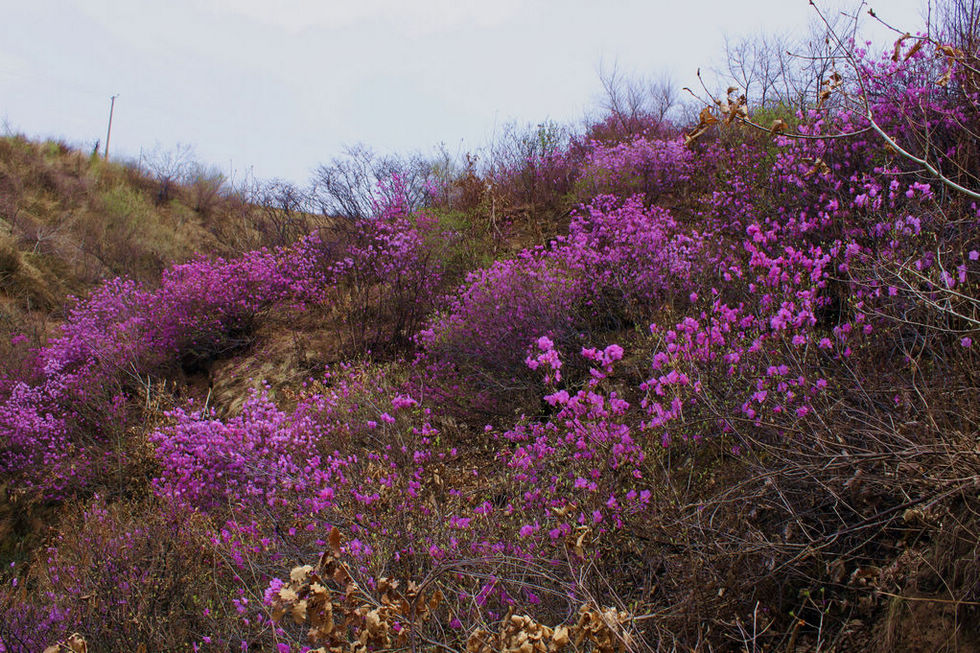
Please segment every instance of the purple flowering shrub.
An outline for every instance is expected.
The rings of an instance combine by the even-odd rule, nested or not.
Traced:
[[[0,369],[0,397],[9,392],[15,385],[21,382],[35,383],[39,378],[40,372],[37,348],[32,346],[31,339],[21,332],[10,337],[0,344],[0,354],[6,362],[5,366]]]
[[[437,295],[441,278],[440,252],[454,236],[437,230],[433,220],[424,215],[408,215],[401,203],[379,206],[379,217],[353,226],[347,237],[326,247],[316,233],[290,248],[252,251],[232,260],[202,258],[166,269],[157,289],[123,279],[109,280],[73,308],[59,334],[38,350],[36,378],[23,380],[4,376],[6,391],[0,399],[0,464],[6,473],[17,476],[28,486],[56,498],[72,487],[81,488],[89,482],[91,461],[110,466],[126,457],[124,451],[108,451],[127,424],[127,396],[140,390],[140,375],[167,375],[181,368],[192,372],[248,345],[257,325],[271,309],[297,311],[313,306],[340,317],[346,350],[354,352],[398,346],[415,331]]]
[[[444,273],[444,254],[459,236],[454,231],[441,229],[437,220],[424,211],[410,213],[403,180],[396,177],[389,181],[383,195],[387,200],[377,204],[373,218],[356,221],[342,221],[300,240],[286,257],[283,275],[293,278],[292,286],[306,303],[324,311],[339,324],[339,335],[347,352],[356,353],[404,348],[434,305],[441,290]]]
[[[842,100],[802,111],[792,133],[747,136],[733,121],[724,137],[688,144],[645,137],[590,146],[583,170],[563,169],[596,194],[568,215],[567,232],[477,270],[446,295],[443,253],[448,235],[424,211],[410,215],[397,200],[379,208],[373,219],[322,230],[284,249],[174,267],[155,289],[116,279],[76,306],[60,333],[3,380],[0,408],[0,461],[7,476],[55,497],[98,487],[110,466],[130,453],[114,442],[138,443],[152,459],[142,519],[97,500],[68,520],[24,578],[40,591],[20,602],[12,581],[2,594],[5,609],[36,628],[6,626],[1,632],[38,646],[78,630],[106,646],[133,646],[136,633],[164,643],[152,605],[160,601],[186,645],[223,651],[240,645],[285,651],[355,638],[364,645],[490,650],[518,623],[558,643],[574,628],[602,651],[641,640],[653,650],[704,646],[706,618],[721,646],[748,646],[745,624],[761,615],[770,626],[751,644],[782,649],[799,634],[818,648],[825,632],[846,635],[858,617],[870,623],[889,607],[878,596],[942,593],[943,601],[977,602],[976,541],[976,338],[980,337],[980,212],[967,187],[969,168],[944,176],[947,165],[975,156],[971,137],[943,140],[974,118],[970,74],[948,56],[926,49],[862,66],[870,115]],[[201,364],[240,345],[269,312],[291,316],[308,309],[355,354],[418,345],[415,361],[346,363],[278,398],[256,392],[235,415],[184,404],[125,440],[113,437],[138,424],[131,375],[163,374],[177,364]],[[514,191],[563,203],[564,181],[550,190],[513,176]],[[925,157],[928,124],[943,150],[930,170],[895,149]],[[187,592],[193,573],[217,589]],[[948,92],[930,86],[949,67]]]
[[[435,369],[434,378],[450,373],[450,386],[465,378],[464,386],[478,393],[480,403],[540,387],[524,365],[523,344],[544,335],[564,349],[576,350],[607,333],[630,327],[676,296],[686,297],[695,272],[694,264],[702,247],[699,233],[685,234],[668,211],[659,207],[645,208],[639,195],[621,201],[613,196],[600,196],[574,214],[567,235],[555,239],[546,247],[524,250],[516,258],[499,262],[471,274],[444,311],[437,315],[417,338]],[[583,365],[574,365],[579,376],[587,371]]]
[[[638,136],[634,140],[608,145],[592,142],[586,155],[580,180],[580,193],[589,195],[612,194],[625,197],[635,194],[643,194],[650,202],[661,201],[664,194],[680,192],[690,180],[695,156],[681,139],[659,140]]]
[[[37,351],[40,379],[14,382],[0,404],[0,463],[5,473],[55,499],[70,489],[85,487],[100,467],[123,463],[127,454],[116,446],[127,423],[130,375],[158,373],[173,368],[176,361],[185,364],[215,357],[227,348],[239,346],[255,316],[283,296],[284,290],[268,252],[257,252],[233,262],[200,260],[168,269],[158,289],[150,290],[130,280],[112,279],[74,307],[58,335]]]
[[[149,641],[164,647],[181,647],[209,626],[208,605],[215,605],[212,560],[200,521],[191,513],[176,511],[165,505],[128,506],[124,503],[109,504],[98,498],[83,507],[77,507],[62,521],[60,534],[42,551],[29,576],[0,590],[0,651],[38,651],[77,632],[111,650],[135,649]]]
[[[212,360],[248,343],[249,335],[262,315],[273,307],[286,304],[291,297],[288,282],[281,273],[282,263],[273,251],[257,250],[234,260],[203,260],[172,267],[164,272],[160,288],[154,292],[149,307],[144,311],[152,317],[146,338],[152,345],[150,349],[172,361],[175,353],[184,366],[189,367]]]
[[[523,252],[514,259],[494,262],[490,267],[469,274],[464,285],[449,301],[447,309],[432,320],[426,329],[419,332],[418,341],[436,368],[434,378],[446,377],[446,384],[454,385],[458,377],[466,379],[465,387],[478,394],[477,402],[490,403],[496,395],[505,395],[515,389],[520,393],[537,384],[524,365],[524,344],[541,335],[546,335],[563,344],[569,344],[578,340],[574,312],[583,297],[583,281],[579,276],[563,269],[544,249]],[[452,390],[458,399],[466,399],[458,390]]]
[[[264,396],[258,394],[245,402],[240,414],[224,422],[207,411],[187,412],[179,408],[167,415],[175,424],[153,432],[149,437],[161,462],[161,474],[153,482],[155,492],[180,504],[206,511],[223,508],[231,501],[237,506],[287,505],[301,492],[307,489],[308,476],[315,476],[313,448],[317,433],[316,424],[303,415],[293,415],[291,419]]]
[[[646,444],[633,440],[627,412],[631,405],[601,385],[624,353],[617,344],[601,350],[584,350],[581,355],[593,366],[587,388],[574,395],[559,390],[545,398],[559,413],[547,423],[528,421],[500,433],[487,430],[483,435],[499,449],[490,464],[467,470],[469,490],[464,494],[450,475],[466,458],[429,419],[430,412],[405,394],[396,394],[371,428],[384,437],[362,454],[369,461],[350,494],[357,502],[354,521],[344,530],[350,537],[336,549],[351,561],[348,569],[366,593],[388,587],[392,578],[419,578],[430,572],[435,587],[453,606],[441,619],[453,622],[461,638],[475,627],[498,620],[510,607],[529,601],[552,621],[560,621],[571,603],[584,600],[583,594],[568,593],[569,573],[595,559],[591,540],[624,531],[628,523],[645,519],[643,511],[652,498],[643,475]],[[552,384],[561,383],[562,362],[549,338],[540,338],[532,345],[525,364]],[[271,608],[288,599],[286,579],[272,578],[264,597]],[[283,640],[293,637],[295,647],[304,644],[307,629],[294,630],[281,620]],[[471,561],[457,573],[443,575],[437,571],[461,560]],[[578,553],[572,569],[563,569],[576,541]],[[518,579],[536,578],[533,589]],[[337,501],[346,491],[337,489]],[[391,539],[397,531],[404,537]]]
[[[599,537],[608,532],[621,530],[634,518],[640,519],[651,498],[646,472],[649,457],[659,446],[640,434],[630,402],[610,386],[615,367],[625,354],[621,346],[612,344],[601,350],[593,348],[584,349],[579,353],[590,365],[588,382],[575,393],[561,388],[563,362],[549,339],[541,337],[527,360],[527,366],[542,373],[552,391],[543,397],[557,412],[547,420],[523,420],[496,437],[511,446],[502,447],[497,458],[506,465],[506,472],[501,475],[501,486],[510,489],[511,511],[520,523],[518,530],[525,551],[536,549],[535,556],[551,549],[551,555],[560,555],[569,537],[586,529]]]
[[[608,323],[612,315],[619,314],[625,326],[647,320],[665,303],[671,303],[687,297],[699,272],[695,267],[704,247],[703,238],[697,231],[684,229],[667,209],[657,206],[645,207],[641,196],[633,195],[621,200],[612,195],[601,195],[573,213],[567,236],[555,240],[554,255],[565,267],[577,273],[586,285],[585,295],[582,301],[592,320],[598,319]]]
[[[27,489],[39,490],[56,498],[71,488],[84,487],[91,479],[93,462],[100,456],[91,456],[100,441],[108,440],[114,425],[104,420],[107,414],[123,417],[117,376],[134,342],[119,343],[119,334],[139,323],[138,304],[142,298],[133,282],[110,282],[85,305],[80,305],[73,310],[60,338],[54,339],[37,353],[39,378],[17,381],[11,385],[0,406],[0,463],[5,473],[19,480]]]

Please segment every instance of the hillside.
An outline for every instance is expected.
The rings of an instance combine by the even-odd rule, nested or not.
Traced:
[[[967,41],[907,34],[882,54],[843,46],[802,106],[748,100],[737,87],[699,107],[696,124],[680,125],[649,113],[611,114],[573,135],[540,125],[482,168],[473,157],[455,169],[409,164],[360,196],[337,181],[344,163],[322,169],[319,190],[302,197],[280,184],[246,196],[207,176],[171,179],[19,136],[0,139],[0,292],[3,314],[0,379],[0,651],[177,650],[708,651],[980,651],[980,182],[980,57]]]

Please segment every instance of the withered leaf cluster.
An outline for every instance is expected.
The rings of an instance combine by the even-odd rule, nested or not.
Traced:
[[[440,589],[427,590],[413,581],[405,583],[385,577],[378,579],[371,594],[355,581],[347,564],[342,560],[341,535],[335,527],[327,538],[331,548],[322,555],[316,566],[306,565],[293,567],[288,582],[280,587],[274,598],[272,617],[277,624],[288,618],[297,625],[309,627],[306,634],[311,645],[318,646],[312,653],[363,653],[374,650],[409,647],[412,635],[423,624],[434,619],[445,598]],[[574,650],[589,649],[598,653],[623,653],[633,640],[626,626],[633,619],[628,612],[586,604],[579,609],[577,622],[573,625],[561,624],[553,627],[540,623],[531,616],[508,613],[495,630],[476,628],[465,639],[467,653],[557,653],[570,647]],[[589,528],[583,528],[575,534],[575,548],[580,551],[588,544]]]
[[[689,144],[704,134],[712,126],[716,124],[729,125],[737,119],[748,119],[748,108],[746,96],[743,94],[733,97],[738,89],[734,87],[729,87],[726,92],[726,98],[722,100],[716,99],[715,104],[720,115],[716,115],[710,106],[703,109],[699,115],[699,122],[691,131],[685,134],[685,142]]]
[[[472,632],[467,641],[466,653],[554,653],[565,650],[570,645],[575,651],[586,647],[598,653],[623,653],[632,641],[631,637],[624,626],[632,619],[628,613],[611,608],[599,609],[590,605],[583,605],[579,610],[579,619],[573,626],[559,625],[553,628],[539,623],[530,616],[510,614],[503,620],[497,633],[484,629],[478,629]]]
[[[43,653],[88,653],[87,642],[83,636],[77,633],[73,633],[65,642],[60,642],[44,649]]]
[[[375,595],[368,594],[354,579],[347,564],[341,560],[341,535],[335,526],[327,539],[331,548],[322,555],[316,567],[305,565],[292,568],[289,581],[280,588],[275,598],[272,617],[279,624],[287,615],[298,625],[308,625],[307,636],[311,644],[320,646],[314,653],[363,653],[369,650],[406,646],[413,627],[430,619],[444,598],[440,589],[425,594],[414,581],[402,589],[399,581],[382,577],[377,582]]]

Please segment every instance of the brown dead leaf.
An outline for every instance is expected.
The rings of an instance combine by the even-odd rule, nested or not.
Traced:
[[[376,636],[380,634],[382,630],[382,625],[380,613],[378,609],[375,609],[368,612],[365,616],[365,623],[368,633],[372,636]]]
[[[747,117],[748,115],[746,96],[742,95],[732,103],[726,103],[722,105],[721,110],[725,115],[724,124],[729,125],[734,121],[736,117]]]
[[[941,45],[937,47],[941,53],[952,59],[962,58],[964,55],[963,51],[959,49],[949,45]]]
[[[408,617],[411,613],[411,606],[408,601],[403,598],[398,601],[395,607],[396,613],[404,617]]]
[[[307,617],[307,610],[308,604],[307,600],[301,600],[294,604],[291,609],[293,619],[296,624],[301,624],[305,622]]]
[[[328,589],[318,582],[313,582],[310,586],[309,590],[312,595],[316,597],[326,597],[328,594]]]
[[[690,143],[705,133],[711,125],[718,123],[719,119],[713,114],[710,107],[706,107],[699,113],[699,124],[690,132],[685,134],[685,143]]]
[[[87,643],[84,637],[77,633],[73,633],[67,641],[67,647],[74,653],[87,653]]]
[[[709,107],[705,107],[699,114],[699,124],[708,126],[719,122],[718,118],[714,115]]]
[[[328,536],[328,542],[335,555],[340,556],[341,552],[341,543],[342,539],[339,531],[335,525],[331,530]]]
[[[576,556],[583,558],[585,557],[584,546],[585,542],[591,531],[588,527],[580,526],[579,529],[579,534],[575,542],[573,549]]]
[[[333,573],[332,577],[334,581],[339,585],[345,585],[350,579],[350,574],[345,566],[338,566]]]
[[[808,172],[806,176],[809,176],[815,173],[823,175],[829,174],[831,171],[830,167],[821,159],[823,158],[817,158],[814,162],[813,168]]]
[[[310,565],[304,565],[302,566],[298,566],[293,568],[290,573],[290,578],[293,583],[303,583],[309,574],[314,568]]]
[[[922,40],[917,40],[906,54],[903,60],[907,61],[911,58],[922,48],[924,41]]]
[[[870,565],[869,566],[857,567],[852,573],[850,579],[850,584],[854,585],[865,586],[873,583],[881,573],[881,568]]]
[[[318,609],[313,612],[311,620],[314,627],[321,633],[326,636],[330,636],[335,627],[332,602],[327,601]]]
[[[444,596],[441,589],[437,589],[432,595],[429,600],[429,608],[431,611],[435,611],[444,599]]]
[[[488,631],[483,629],[477,629],[471,633],[467,640],[466,649],[467,653],[482,653],[496,650],[496,637]]]
[[[564,625],[559,625],[554,631],[552,638],[552,644],[551,649],[558,652],[570,643],[569,628]]]
[[[906,524],[919,524],[926,523],[925,512],[918,508],[910,508],[905,510],[902,516],[903,520]]]
[[[844,562],[843,558],[838,558],[827,565],[827,573],[835,583],[841,583],[847,576],[847,566]]]
[[[905,40],[911,37],[910,33],[906,32],[905,34],[895,41],[893,50],[892,59],[893,62],[898,62],[900,54],[903,43]]]

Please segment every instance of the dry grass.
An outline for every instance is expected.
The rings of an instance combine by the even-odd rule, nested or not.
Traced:
[[[238,193],[220,185],[219,175],[197,174],[186,186],[176,185],[166,202],[159,202],[159,180],[133,166],[104,161],[59,142],[35,142],[18,135],[0,138],[0,297],[5,307],[0,327],[6,335],[25,330],[27,316],[37,311],[50,314],[64,306],[68,295],[81,295],[106,278],[124,275],[153,285],[167,266],[187,260],[199,252],[229,256],[266,244],[261,226],[261,212]]]

